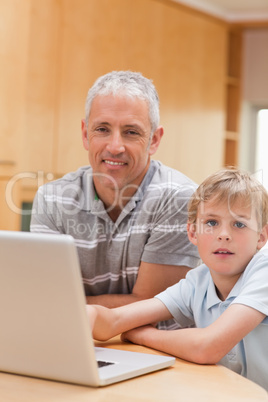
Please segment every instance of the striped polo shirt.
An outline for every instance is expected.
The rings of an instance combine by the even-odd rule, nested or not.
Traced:
[[[194,267],[200,262],[196,247],[189,242],[186,231],[187,215],[187,203],[196,186],[191,180],[181,173],[164,165],[158,161],[151,161],[150,166],[138,190],[123,209],[116,222],[111,220],[102,202],[95,193],[92,177],[93,173],[90,166],[83,167],[74,172],[67,174],[60,179],[40,187],[34,200],[31,223],[31,232],[68,234],[74,237],[77,246],[84,286],[86,295],[115,294],[126,294],[131,293],[136,280],[141,260],[150,263]]]

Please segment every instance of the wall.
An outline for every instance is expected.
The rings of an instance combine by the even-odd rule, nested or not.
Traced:
[[[244,58],[243,63],[244,67],[243,94],[243,101],[254,103],[254,105],[268,103],[268,28],[252,29],[254,28],[244,30]]]
[[[167,1],[143,0],[57,0],[34,0],[32,4],[32,9],[28,81],[29,92],[27,97],[29,131],[34,132],[38,126],[38,140],[57,143],[53,163],[45,167],[60,174],[78,167],[81,162],[86,163],[83,149],[80,144],[80,121],[83,116],[85,99],[88,88],[98,76],[114,69],[131,69],[140,71],[153,80],[160,94],[162,123],[167,131],[157,157],[186,173],[198,181],[222,164],[224,112],[224,91],[226,32],[225,25]],[[208,158],[199,149],[210,149],[213,145],[213,151]],[[32,161],[32,153],[30,143],[25,161]],[[46,151],[44,164],[54,157]],[[42,166],[38,157],[35,169]],[[74,150],[80,157],[74,157]]]
[[[130,69],[139,71],[153,80],[160,95],[161,123],[165,129],[165,134],[156,158],[171,166],[180,170],[198,182],[223,165],[225,106],[225,82],[227,46],[227,27],[224,22],[166,0],[23,0],[1,0],[2,21],[6,20],[6,14],[13,17],[2,30],[3,38],[0,46],[12,53],[5,65],[1,64],[0,71],[6,77],[14,70],[13,75],[18,82],[17,88],[18,98],[12,99],[12,94],[16,93],[11,84],[6,84],[0,94],[0,102],[6,102],[7,96],[9,100],[4,109],[8,119],[3,132],[3,121],[0,121],[0,131],[4,140],[15,136],[17,146],[11,145],[12,155],[16,160],[16,171],[27,176],[24,181],[20,180],[22,201],[31,199],[38,185],[88,162],[81,143],[80,122],[84,115],[84,103],[88,89],[99,75],[115,69]],[[19,126],[14,135],[14,122]],[[7,51],[2,54],[3,60]]]
[[[256,111],[261,107],[268,107],[268,28],[252,28],[250,29],[245,29],[243,36],[243,74],[242,97],[241,130],[240,159],[240,166],[245,169],[254,172],[255,156],[256,118]]]

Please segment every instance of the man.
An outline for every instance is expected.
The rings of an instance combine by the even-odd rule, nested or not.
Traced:
[[[196,186],[186,177],[179,172],[149,159],[157,150],[163,135],[163,129],[159,124],[159,102],[157,93],[152,82],[138,73],[127,71],[115,71],[100,77],[88,92],[85,118],[82,122],[82,135],[83,145],[88,153],[90,165],[82,168],[40,188],[34,201],[31,225],[32,232],[65,233],[72,235],[76,241],[87,300],[88,304],[99,304],[109,307],[114,307],[151,297],[183,278],[189,269],[195,267],[199,261],[198,253],[188,240],[186,229],[188,200]]]

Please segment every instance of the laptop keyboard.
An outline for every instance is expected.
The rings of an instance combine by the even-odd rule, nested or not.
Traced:
[[[116,363],[112,362],[102,361],[97,361],[98,367],[100,368],[106,366],[112,365]]]

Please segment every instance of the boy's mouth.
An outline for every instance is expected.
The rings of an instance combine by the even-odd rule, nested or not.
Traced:
[[[234,253],[227,249],[218,249],[213,253],[219,255],[221,254],[222,255],[233,255]]]

